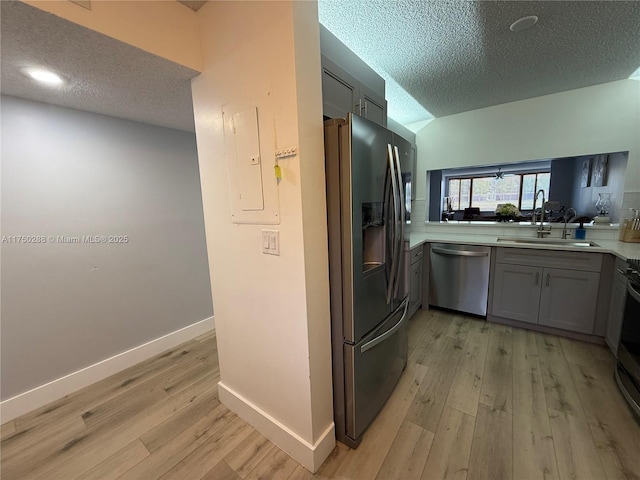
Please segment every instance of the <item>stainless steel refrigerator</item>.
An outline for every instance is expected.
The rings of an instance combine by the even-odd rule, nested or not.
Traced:
[[[330,270],[334,406],[337,439],[353,448],[359,445],[363,434],[391,394],[407,362],[407,325],[408,287],[405,274],[405,244],[408,240],[411,188],[411,146],[407,141],[381,126],[358,116],[349,114],[347,119],[334,119],[325,121],[325,144]]]

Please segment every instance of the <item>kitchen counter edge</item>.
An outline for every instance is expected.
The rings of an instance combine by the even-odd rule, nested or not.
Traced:
[[[640,258],[640,243],[628,243],[615,240],[592,240],[599,246],[582,247],[567,245],[550,245],[501,242],[497,240],[505,236],[491,235],[479,235],[439,233],[412,232],[410,235],[410,249],[425,243],[443,243],[486,246],[510,248],[524,248],[540,250],[573,251],[579,251],[595,253],[607,253],[612,254],[625,261],[631,258]]]

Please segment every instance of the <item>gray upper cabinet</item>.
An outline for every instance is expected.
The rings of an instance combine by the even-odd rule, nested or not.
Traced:
[[[343,69],[322,54],[322,83],[323,105],[323,114],[328,117],[333,118],[344,118],[348,112],[355,112],[357,106],[359,102],[359,82],[352,76]]]
[[[386,127],[387,125],[387,103],[383,96],[378,95],[371,89],[361,83],[359,91],[359,101],[360,115],[366,118]],[[354,113],[358,114],[357,109]]]
[[[322,69],[323,114],[330,118],[344,118],[350,112],[366,118],[386,127],[387,123],[387,103],[384,97],[363,83],[329,58],[324,53],[321,57]]]

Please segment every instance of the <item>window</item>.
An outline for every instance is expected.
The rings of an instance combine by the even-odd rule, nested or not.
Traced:
[[[540,189],[544,190],[546,199],[548,199],[550,172],[534,172],[536,173],[506,174],[502,179],[498,179],[494,176],[483,176],[467,178],[449,178],[447,193],[451,200],[452,210],[459,210],[471,207],[476,207],[483,211],[495,211],[498,204],[511,203],[515,205],[521,210],[531,210],[533,206],[533,200],[536,192]]]
[[[545,197],[548,201],[549,193],[550,173],[535,173],[533,174],[526,174],[522,175],[522,191],[521,202],[519,208],[526,210],[531,210],[533,207],[535,193],[539,190],[544,189]]]

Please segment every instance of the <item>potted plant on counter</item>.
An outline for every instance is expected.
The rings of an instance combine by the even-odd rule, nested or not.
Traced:
[[[496,209],[496,214],[498,221],[506,222],[515,220],[519,218],[521,214],[517,207],[511,203],[507,203],[505,204],[499,204]]]

